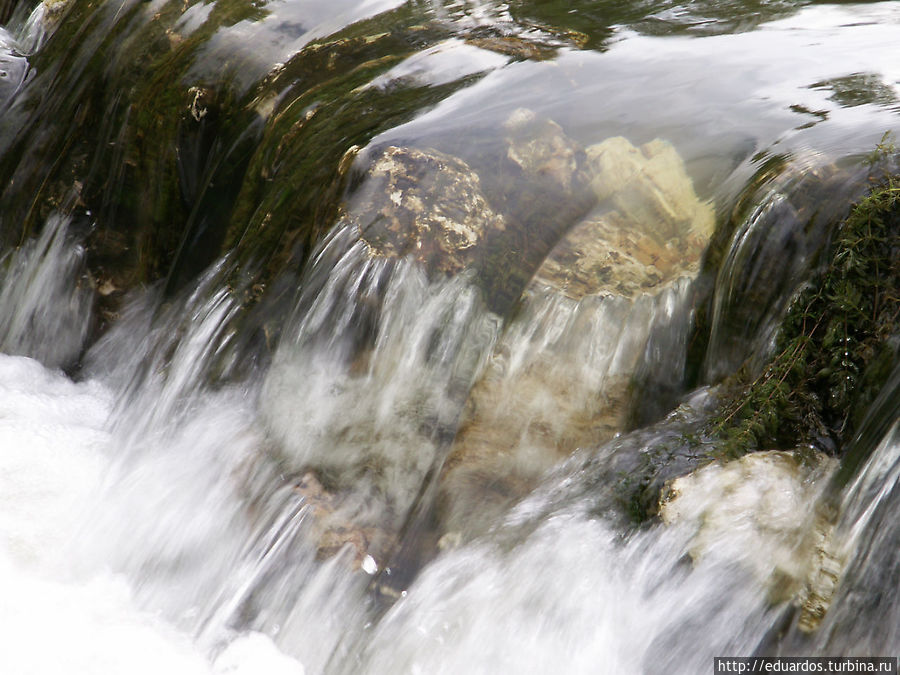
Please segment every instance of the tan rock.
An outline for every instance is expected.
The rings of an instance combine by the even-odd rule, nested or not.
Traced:
[[[596,447],[624,428],[630,405],[630,384],[658,319],[672,313],[670,306],[686,300],[687,280],[696,274],[714,224],[713,208],[697,198],[682,161],[670,143],[658,140],[637,148],[620,136],[588,148],[588,165],[593,171],[591,184],[601,202],[597,210],[562,236],[541,264],[521,300],[521,311],[501,340],[486,371],[472,391],[464,421],[443,471],[438,515],[449,541],[461,541],[488,528],[509,505],[532,489],[544,471],[579,447]],[[556,124],[517,110],[505,126],[536,140],[510,147],[510,157],[528,171],[543,174],[565,189],[578,173],[577,151],[569,149]]]
[[[494,363],[471,392],[465,417],[441,478],[438,507],[442,532],[451,541],[460,543],[489,529],[512,504],[535,488],[541,475],[577,448],[589,446],[612,437],[623,424],[624,402],[588,389],[577,360],[565,365],[560,360],[538,356],[511,376],[503,376],[510,363]],[[627,379],[612,375],[608,378],[618,383],[610,389],[627,391]]]
[[[669,143],[658,139],[637,148],[620,136],[587,148],[589,162],[594,171],[591,183],[601,203],[597,211],[572,229],[559,241],[535,276],[535,281],[554,288],[575,299],[594,294],[606,294],[632,298],[641,293],[653,293],[681,276],[694,276],[698,272],[700,260],[714,228],[715,216],[712,206],[699,200],[677,152]]]
[[[662,245],[672,240],[696,236],[709,240],[715,224],[714,213],[710,205],[698,199],[680,156],[670,143],[658,138],[638,148],[622,137],[615,137],[587,148],[588,161],[592,171],[592,186],[599,200],[609,199],[614,207],[626,220],[645,234],[654,238]]]

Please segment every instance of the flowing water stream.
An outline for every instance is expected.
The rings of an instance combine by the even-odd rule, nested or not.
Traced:
[[[737,373],[766,373],[793,301],[818,278],[852,204],[898,167],[890,133],[900,131],[900,6],[893,2],[692,1],[469,2],[169,0],[0,2],[0,303],[0,672],[13,674],[214,673],[705,673],[722,655],[896,655],[900,649],[896,508],[900,465],[900,333],[882,335],[879,365],[859,375],[851,433],[812,433],[800,447],[759,447],[732,459],[709,433]]]

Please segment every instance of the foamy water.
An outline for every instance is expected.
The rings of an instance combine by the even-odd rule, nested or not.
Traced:
[[[351,249],[335,258],[321,257],[323,281],[310,300],[299,297],[298,321],[263,382],[208,386],[209,366],[230,340],[234,300],[211,269],[198,291],[156,314],[152,291],[129,302],[121,321],[89,355],[81,383],[25,357],[0,355],[0,634],[8,639],[3,672],[40,674],[205,673],[246,675],[291,673],[700,672],[715,655],[752,651],[784,608],[784,598],[772,599],[771,586],[785,568],[801,583],[807,561],[797,543],[811,520],[822,476],[796,474],[787,460],[707,470],[685,486],[679,517],[641,531],[627,532],[597,512],[591,498],[569,498],[587,478],[576,461],[558,469],[506,519],[480,537],[431,561],[380,621],[367,588],[380,559],[356,569],[350,545],[330,560],[316,559],[321,515],[295,485],[304,465],[324,465],[347,474],[332,516],[340,527],[396,527],[440,446],[433,429],[452,426],[463,393],[486,367],[485,354],[496,341],[496,324],[460,282],[432,285],[408,265],[373,267]],[[57,314],[73,310],[60,284],[51,303],[28,305],[43,319],[16,344],[24,351],[49,343]],[[42,279],[72,253],[63,244],[27,249],[19,266],[26,278]],[[355,354],[341,329],[377,307],[378,340]],[[530,331],[507,333],[512,357],[542,343]],[[608,330],[602,321],[574,332],[587,349]],[[10,307],[35,296],[14,279],[6,285]],[[353,463],[377,456],[382,472],[353,474]],[[568,323],[556,321],[553,344],[564,345]],[[601,466],[609,449],[583,448]],[[566,373],[569,382],[591,376],[589,371]]]
[[[3,637],[2,671],[13,675],[157,673],[185,674],[214,673],[302,673],[300,664],[281,654],[267,637],[255,633],[235,637],[216,658],[200,649],[189,636],[138,605],[131,580],[77,553],[82,547],[76,539],[97,525],[89,520],[108,493],[107,480],[116,449],[106,423],[113,403],[110,391],[98,382],[76,383],[28,358],[0,355],[0,599],[0,633]]]

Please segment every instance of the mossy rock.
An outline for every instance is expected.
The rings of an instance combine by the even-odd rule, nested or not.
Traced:
[[[855,433],[870,403],[875,399],[897,362],[897,339],[900,334],[900,187],[889,177],[853,206],[848,216],[839,224],[813,278],[792,300],[779,329],[773,355],[760,374],[749,379],[745,370],[730,383],[733,392],[729,403],[713,423],[712,431],[725,439],[721,452],[727,456],[736,456],[760,447],[792,447],[807,445],[838,455]]]

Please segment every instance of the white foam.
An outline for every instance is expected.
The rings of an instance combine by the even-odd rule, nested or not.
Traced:
[[[216,675],[258,675],[262,673],[269,675],[304,675],[304,669],[298,662],[287,657],[279,651],[270,638],[260,633],[252,632],[240,637],[232,642],[215,661],[214,666]]]
[[[76,383],[28,358],[0,354],[0,640],[3,644],[0,671],[14,675],[184,675],[303,674],[302,665],[281,653],[268,637],[254,633],[219,641],[225,648],[215,661],[192,638],[140,606],[129,579],[110,571],[103,561],[78,560],[79,542],[71,541],[99,523],[84,520],[95,512],[96,500],[104,494],[104,480],[115,453],[114,438],[106,427],[113,401],[109,390],[95,382]]]
[[[62,375],[48,370],[29,358],[0,355],[0,548],[4,549],[7,557],[22,563],[42,566],[66,540],[80,509],[100,485],[104,460],[102,452],[109,439],[104,427],[110,404],[109,394],[97,384],[74,384]]]

